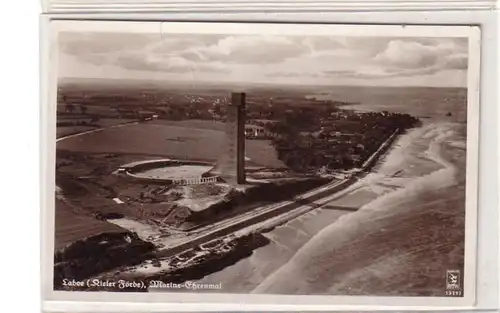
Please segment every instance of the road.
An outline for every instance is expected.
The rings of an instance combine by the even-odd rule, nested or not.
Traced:
[[[273,227],[288,220],[312,210],[316,209],[342,195],[343,189],[357,180],[357,176],[353,176],[348,179],[332,182],[321,187],[308,192],[293,199],[275,204],[261,207],[231,219],[222,221],[203,228],[194,232],[183,241],[162,249],[157,252],[157,257],[168,257],[179,253],[222,236],[226,236],[237,232],[241,234],[245,232],[249,233],[257,229],[263,229]]]

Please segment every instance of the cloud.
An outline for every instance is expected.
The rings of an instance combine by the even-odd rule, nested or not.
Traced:
[[[403,78],[407,81],[419,78],[447,74],[466,72],[468,59],[467,40],[462,38],[409,38],[371,37],[293,36],[244,36],[222,35],[171,34],[162,36],[158,34],[62,33],[60,37],[60,52],[72,57],[71,68],[76,69],[91,68],[99,75],[106,75],[106,71],[96,70],[100,67],[112,68],[115,76],[151,75],[155,77],[175,77],[189,79],[193,74],[202,79],[218,80],[269,81],[291,82],[307,84],[326,83],[335,81],[364,82]],[[67,76],[69,71],[62,69]],[[79,76],[76,72],[70,76]],[[90,75],[87,69],[85,73]]]
[[[399,77],[409,77],[423,75],[431,75],[441,71],[450,70],[466,70],[468,60],[466,40],[462,40],[439,38],[425,39],[427,38],[419,38],[415,39],[409,38],[399,39],[381,40],[386,43],[384,50],[378,45],[379,52],[370,58],[360,58],[358,65],[352,69],[346,70],[328,70],[324,73],[328,75],[365,79]],[[357,42],[354,44],[359,47],[363,43]]]
[[[204,47],[215,44],[225,37],[221,35],[209,35],[195,36],[187,34],[170,34],[167,36],[162,36],[160,41],[158,41],[151,45],[148,51],[155,54],[164,54],[181,53],[185,51],[189,51],[191,49]]]
[[[303,37],[302,44],[306,45],[312,52],[321,51],[329,51],[338,49],[342,49],[346,48],[345,44],[341,43],[343,42],[337,38],[330,37],[324,36],[313,36],[309,37]]]
[[[398,40],[390,42],[385,50],[374,57],[374,61],[379,63],[385,65],[403,68],[418,68],[431,66],[435,64],[439,57],[439,52],[435,47],[427,46],[417,42],[406,42]]]
[[[374,61],[378,62],[385,65],[404,68],[415,68],[432,66],[443,61],[443,59],[451,55],[457,54],[466,55],[466,42],[461,42],[454,40],[441,39],[441,40],[418,39],[413,41],[393,40],[389,42],[386,49],[374,57]]]
[[[72,55],[83,56],[91,54],[99,54],[139,49],[154,42],[158,42],[161,38],[159,35],[151,34],[119,33],[85,33],[63,32],[59,34],[59,46],[61,51]]]
[[[467,54],[461,53],[462,54],[457,54],[448,56],[444,59],[443,64],[443,68],[446,69],[450,69],[467,70],[468,66],[468,58]]]
[[[229,73],[228,69],[219,64],[197,64],[179,56],[161,56],[153,55],[144,57],[143,55],[139,54],[129,53],[121,56],[116,60],[116,64],[126,69],[144,71],[156,71],[168,73],[192,73],[202,71],[200,72],[219,73]]]
[[[279,63],[290,58],[297,57],[310,51],[308,47],[299,43],[294,37],[274,36],[229,36],[220,40],[216,44],[201,48],[187,51],[198,55],[201,60],[210,61],[217,61],[236,64],[266,64]]]
[[[374,63],[361,66],[356,70],[332,70],[323,72],[327,75],[364,79],[403,77],[407,77],[427,75],[431,75],[445,71],[459,70],[466,71],[468,66],[468,58],[467,54],[461,53],[450,54],[442,53],[441,49],[429,48],[427,47],[421,48],[418,43],[414,45],[406,43],[404,49],[394,50],[394,47],[389,46],[384,52],[384,60],[381,60],[379,53],[374,59]],[[405,54],[408,58],[402,58]]]
[[[202,36],[201,40],[193,36],[179,35],[173,35],[162,39],[160,35],[149,34],[119,33],[61,33],[59,38],[60,52],[77,57],[81,61],[88,64],[100,66],[109,65],[129,70],[172,73],[190,73],[198,71],[210,73],[227,73],[228,71],[225,67],[219,64],[197,64],[195,59],[185,50],[194,47],[202,47],[209,43],[216,43],[223,36]]]

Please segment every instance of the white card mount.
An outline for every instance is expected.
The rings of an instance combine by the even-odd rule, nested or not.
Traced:
[[[335,0],[310,0],[288,1],[282,0],[254,1],[244,0],[226,1],[202,0],[198,1],[188,0],[106,0],[42,0],[44,5],[44,13],[77,13],[90,12],[94,13],[113,12],[213,12],[219,13],[224,12],[332,12],[395,11],[424,11],[459,10],[492,10],[496,8],[496,0],[456,0],[452,1],[444,0],[439,1],[427,0],[371,0],[357,1]]]

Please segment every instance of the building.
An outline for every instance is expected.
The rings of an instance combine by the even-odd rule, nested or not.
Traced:
[[[264,127],[259,126],[255,125],[245,125],[245,138],[250,139],[264,139],[268,137],[268,135]]]

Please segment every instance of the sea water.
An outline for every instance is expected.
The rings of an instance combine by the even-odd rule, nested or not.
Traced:
[[[272,243],[258,249],[250,256],[223,270],[207,276],[198,281],[204,283],[222,283],[223,292],[238,293],[345,295],[393,295],[420,296],[443,295],[445,290],[445,274],[448,269],[463,269],[464,259],[466,126],[464,122],[465,108],[462,101],[444,101],[436,111],[430,103],[426,112],[420,105],[413,114],[426,117],[423,126],[410,131],[399,138],[370,174],[347,189],[344,196],[331,202],[331,206],[342,206],[359,208],[356,212],[332,209],[327,206],[312,211],[265,234]],[[372,109],[398,111],[398,107],[389,103],[385,108],[380,103]],[[404,106],[399,111],[410,113],[411,108]],[[451,117],[444,112],[454,112]]]

